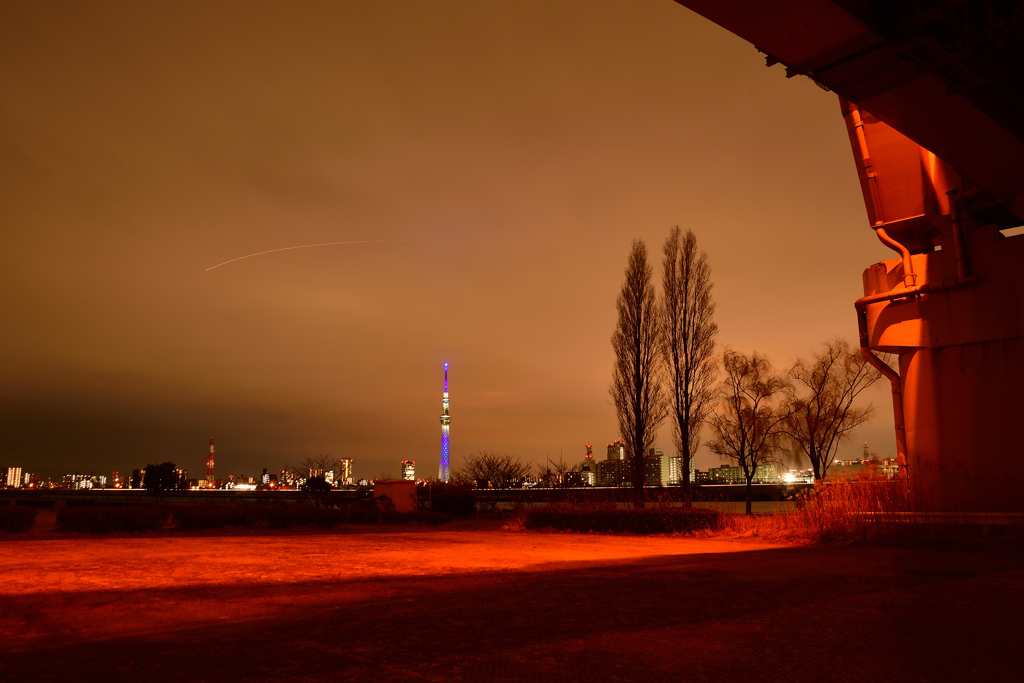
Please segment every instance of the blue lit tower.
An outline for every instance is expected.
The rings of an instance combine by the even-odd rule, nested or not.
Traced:
[[[449,481],[449,432],[451,419],[449,413],[448,382],[448,363],[443,364],[445,369],[444,380],[444,389],[442,405],[442,413],[440,420],[442,427],[442,436],[441,453],[438,477],[439,480],[446,483]]]

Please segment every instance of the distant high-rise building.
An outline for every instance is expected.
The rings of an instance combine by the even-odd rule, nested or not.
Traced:
[[[66,475],[67,483],[67,487],[74,490],[86,490],[96,488],[103,488],[99,479],[103,479],[105,482],[105,477],[97,478],[92,475],[87,475],[77,472],[73,475]]]
[[[629,479],[625,451],[625,443],[621,438],[607,444],[606,460],[596,463],[596,486],[629,486]]]
[[[669,466],[662,449],[656,448],[651,448],[644,460],[644,486],[656,486],[668,484]]]
[[[645,474],[645,486],[676,486],[681,485],[683,477],[682,460],[681,456],[672,456],[664,454],[663,450],[658,448],[651,448],[645,460],[644,468]]]
[[[682,484],[684,478],[683,459],[681,456],[672,456],[668,458],[669,468],[668,485],[677,486]],[[692,458],[691,460],[691,473],[690,480],[693,481],[693,475]]]
[[[7,467],[5,486],[12,488],[20,488],[22,485],[22,467]]]
[[[440,420],[442,427],[442,436],[441,455],[438,476],[439,481],[447,483],[449,480],[450,471],[449,460],[449,432],[451,419],[449,413],[448,382],[448,362],[444,363],[444,388],[442,406],[442,413]]]
[[[611,458],[596,463],[596,471],[597,486],[606,487],[629,486],[629,479],[625,459]]]
[[[607,460],[625,460],[625,444],[622,438],[607,444]]]
[[[353,458],[341,458],[339,465],[339,481],[340,485],[354,485],[353,472]]]
[[[215,488],[216,482],[214,474],[214,437],[210,437],[209,455],[209,459],[207,463],[206,488],[212,489]]]
[[[415,461],[411,460],[402,460],[401,464],[402,480],[415,481]]]

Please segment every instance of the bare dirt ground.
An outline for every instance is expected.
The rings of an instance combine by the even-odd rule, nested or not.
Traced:
[[[678,680],[1019,680],[1023,663],[1024,557],[1008,554],[863,547],[795,547],[734,540],[589,536],[503,531],[496,525],[472,524],[439,529],[363,528],[336,533],[176,534],[99,537],[44,532],[0,539],[0,680],[432,680],[531,681]]]

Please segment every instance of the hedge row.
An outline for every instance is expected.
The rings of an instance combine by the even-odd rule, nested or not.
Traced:
[[[0,532],[5,533],[21,533],[29,531],[34,524],[36,516],[36,510],[30,507],[16,506],[0,506]]]
[[[89,506],[69,506],[58,511],[56,522],[58,528],[64,531],[95,533],[130,532],[152,531],[164,528],[168,521],[170,513],[166,506],[147,506],[115,505],[103,506],[91,505]]]
[[[691,533],[699,531],[717,529],[721,524],[721,514],[715,510],[698,508],[656,507],[619,509],[610,507],[590,508],[571,506],[552,505],[528,510],[525,517],[526,529],[550,529],[583,533],[632,534],[637,535]]]
[[[182,531],[189,531],[230,528],[251,529],[282,529],[304,527],[330,528],[343,524],[373,523],[384,524],[403,524],[416,523],[434,526],[450,522],[451,515],[436,512],[398,513],[359,506],[348,509],[319,508],[303,505],[264,506],[260,505],[183,505],[143,506],[122,505],[118,506],[73,506],[61,509],[57,517],[57,525],[60,530],[93,533],[156,531],[169,527]]]
[[[353,506],[349,508],[318,508],[302,505],[274,506],[216,506],[184,505],[173,509],[173,513],[178,529],[183,531],[228,528],[263,529],[280,529],[300,527],[312,527],[329,528],[344,524],[405,524],[414,523],[435,526],[450,522],[452,518],[450,514],[428,511],[412,513],[397,513],[393,511],[381,511],[363,506]]]

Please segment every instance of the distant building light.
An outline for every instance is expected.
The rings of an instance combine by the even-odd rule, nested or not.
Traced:
[[[403,460],[401,463],[402,480],[415,481],[415,461],[411,460]]]

